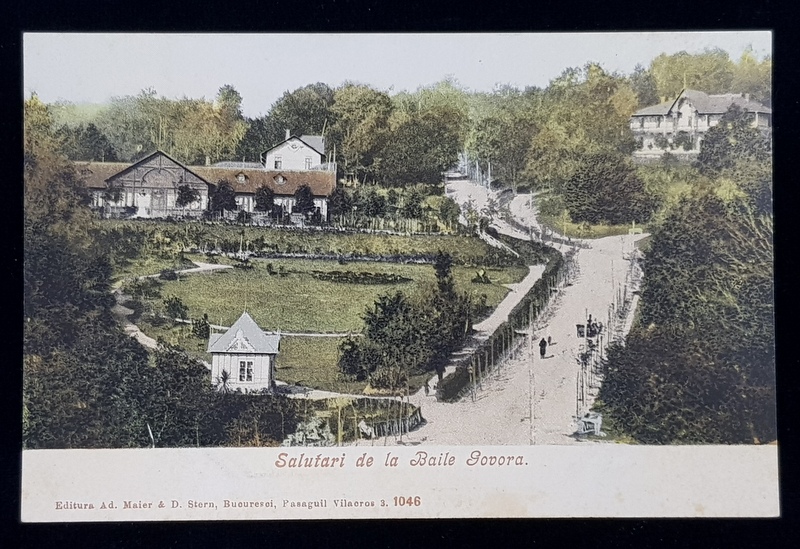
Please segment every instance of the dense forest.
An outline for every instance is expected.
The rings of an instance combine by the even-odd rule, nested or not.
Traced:
[[[629,75],[611,74],[595,64],[566,70],[544,89],[499,87],[490,93],[467,92],[452,80],[394,96],[364,84],[346,83],[336,88],[318,82],[283,94],[263,117],[247,118],[241,112],[241,97],[232,86],[223,86],[213,100],[160,98],[154,90],[117,98],[85,117],[74,104],[43,105],[35,96],[25,102],[24,171],[24,391],[23,432],[25,448],[124,447],[274,443],[293,430],[300,417],[293,402],[265,395],[250,399],[210,390],[204,366],[167,344],[151,355],[118,328],[111,314],[110,277],[119,251],[103,235],[104,228],[90,216],[87,194],[71,160],[133,161],[158,148],[191,165],[231,159],[257,161],[261,152],[281,141],[287,128],[294,134],[324,134],[331,160],[363,185],[399,188],[440,184],[441,172],[454,166],[461,150],[508,188],[540,191],[540,213],[587,223],[651,222],[652,244],[644,262],[645,276],[638,319],[624,347],[611,349],[599,404],[617,431],[643,443],[750,443],[775,439],[771,187],[770,146],[734,108],[706,136],[696,165],[682,166],[632,166],[629,157],[635,145],[627,125],[631,112],[677,94],[684,86],[710,93],[746,93],[767,103],[771,93],[771,59],[758,60],[750,51],[734,62],[721,49],[695,54],[662,55]],[[426,299],[388,295],[367,313],[368,337],[343,349],[342,371],[363,378],[375,374],[369,353],[381,352],[381,372],[395,377],[391,354],[379,347],[388,340],[413,345],[414,333],[390,329],[397,315],[413,315],[432,307],[452,319],[468,315],[469,305],[454,290],[444,267]],[[420,369],[431,368],[464,335],[461,323],[438,323],[444,337],[429,348],[416,345]],[[362,208],[380,208],[384,196],[364,189],[340,194],[341,213],[356,199]],[[458,214],[446,203],[450,221]]]

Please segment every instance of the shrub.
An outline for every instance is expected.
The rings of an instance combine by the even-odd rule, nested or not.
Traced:
[[[178,275],[175,270],[171,269],[164,269],[159,273],[159,278],[162,280],[173,281],[178,280]]]
[[[171,319],[188,319],[188,307],[176,296],[171,296],[163,301],[167,316]]]
[[[202,340],[208,340],[210,336],[210,324],[208,320],[208,315],[204,313],[203,317],[199,319],[193,319],[192,324],[192,332],[194,336]]]

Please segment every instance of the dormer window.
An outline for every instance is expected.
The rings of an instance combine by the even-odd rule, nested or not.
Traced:
[[[277,185],[283,185],[286,181],[285,177],[281,174],[277,174],[273,179]]]
[[[238,183],[241,184],[245,184],[246,182],[246,177],[243,173],[239,173],[236,178]]]

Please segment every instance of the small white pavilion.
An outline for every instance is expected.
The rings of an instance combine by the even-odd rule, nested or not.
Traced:
[[[275,363],[280,345],[281,334],[265,333],[248,313],[244,312],[238,320],[224,333],[210,334],[208,351],[212,356],[211,378],[214,385],[219,387],[226,378],[226,386],[233,391],[239,389],[243,392],[260,391],[264,389],[272,390],[275,386]]]

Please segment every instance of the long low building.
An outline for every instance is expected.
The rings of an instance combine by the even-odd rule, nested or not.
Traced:
[[[328,215],[328,200],[336,185],[335,165],[324,165],[308,170],[269,170],[258,164],[239,165],[230,162],[215,166],[186,166],[162,151],[157,151],[132,164],[92,162],[77,163],[78,171],[92,195],[92,206],[108,215],[127,215],[144,218],[179,217],[198,217],[209,208],[209,200],[218,185],[226,181],[233,188],[238,209],[251,213],[255,211],[255,195],[261,187],[272,189],[276,210],[291,214],[295,205],[295,193],[303,184],[310,188],[316,210],[324,220]],[[182,206],[177,205],[180,189],[185,186],[196,192],[197,201]]]

